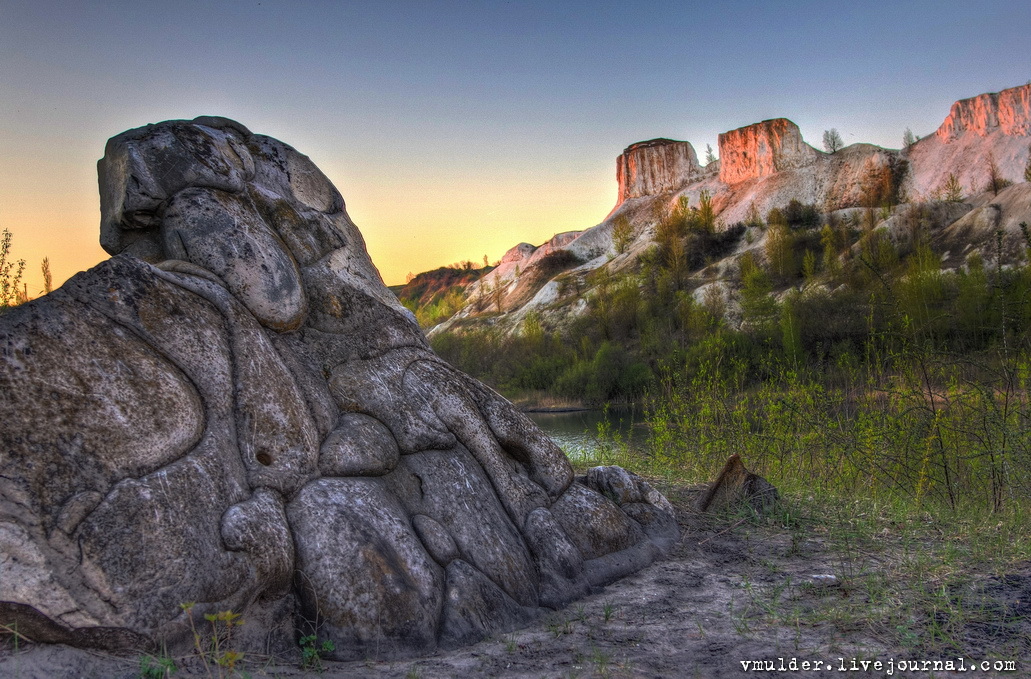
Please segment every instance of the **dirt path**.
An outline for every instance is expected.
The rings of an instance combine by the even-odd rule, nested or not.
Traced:
[[[861,612],[868,602],[839,579],[853,567],[816,534],[729,517],[712,519],[691,511],[696,491],[684,488],[673,497],[685,535],[667,559],[544,618],[527,628],[459,650],[408,661],[324,663],[323,678],[362,677],[392,679],[516,677],[677,677],[707,679],[734,677],[938,677],[1031,676],[1031,666],[1016,656],[1017,672],[970,671],[971,658],[980,661],[978,633],[997,634],[971,626],[966,672],[901,671],[898,660],[956,660],[956,653],[927,656],[887,644],[885,635]],[[0,659],[0,676],[15,679],[52,679],[60,677],[140,677],[140,658],[93,654],[60,647],[39,647],[6,651]],[[990,581],[983,591],[1011,614],[1007,634],[1016,636],[1018,649],[1031,650],[1031,568],[1023,573]],[[240,676],[292,678],[316,675],[293,664],[279,664],[250,658]],[[209,676],[196,659],[185,659],[172,677]],[[745,671],[741,661],[773,660],[773,671]],[[794,658],[799,671],[780,672],[780,657],[788,670]],[[880,672],[862,663],[884,662]],[[848,617],[853,596],[857,613]]]

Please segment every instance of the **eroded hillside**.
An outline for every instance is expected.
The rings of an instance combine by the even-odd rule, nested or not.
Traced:
[[[699,300],[719,293],[732,319],[740,305],[743,256],[768,269],[794,269],[793,275],[774,275],[774,291],[828,283],[832,257],[842,265],[862,251],[861,238],[886,238],[904,249],[918,229],[946,268],[962,267],[971,255],[1012,265],[1026,257],[1020,223],[1031,221],[1026,184],[1031,138],[1031,84],[957,101],[937,131],[899,150],[857,143],[828,154],[806,143],[795,123],[780,117],[719,134],[719,159],[702,166],[691,142],[659,139],[631,144],[617,159],[618,202],[603,222],[586,230],[561,233],[539,247],[523,242],[507,252],[499,266],[464,288],[457,313],[431,330],[431,334],[485,322],[516,331],[530,313],[546,326],[564,327],[587,309],[592,290],[606,277],[641,273],[658,259],[671,258],[682,288]],[[784,245],[779,223],[785,224],[797,261],[790,266],[774,261]],[[698,235],[697,214],[708,209],[711,223],[702,228],[723,236]],[[803,223],[783,213],[803,208],[819,215]],[[803,277],[806,251],[813,261]],[[835,235],[819,234],[827,226]]]

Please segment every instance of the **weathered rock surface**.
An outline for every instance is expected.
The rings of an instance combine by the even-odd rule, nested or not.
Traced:
[[[799,128],[790,120],[780,118],[765,121],[720,134],[718,138],[720,157],[719,180],[728,185],[768,176],[784,170],[798,168],[812,163],[819,153],[803,141]]]
[[[1031,85],[1025,85],[1004,90],[998,93],[987,93],[955,102],[952,107],[948,116],[936,132],[936,136],[945,143],[953,142],[964,133],[969,132],[983,137],[996,129],[1007,135],[1014,136],[1026,136],[1031,133]]]
[[[942,189],[950,174],[955,175],[966,197],[985,191],[989,173],[989,163],[994,162],[1001,177],[1016,183],[1023,180],[1023,171],[1028,160],[1031,141],[1031,84],[954,102],[949,114],[935,133],[920,140],[905,151],[910,165],[909,191],[914,197],[926,199]]]
[[[0,623],[15,623],[33,639],[105,648],[151,643],[174,650],[191,644],[190,618],[229,609],[244,616],[242,644],[284,649],[309,631],[335,643],[337,658],[405,656],[468,642],[522,624],[546,607],[558,607],[628,570],[646,565],[679,534],[671,509],[659,494],[615,471],[608,485],[578,483],[565,456],[539,429],[490,389],[443,363],[430,351],[413,318],[384,287],[335,188],[308,159],[288,146],[219,117],[149,125],[112,138],[99,165],[103,245],[114,256],[53,293],[0,315]],[[612,501],[602,493],[616,487],[630,489]]]
[[[693,147],[689,142],[666,139],[656,139],[633,144],[625,149],[617,159],[618,204],[630,198],[636,198],[647,195],[653,195],[677,189],[694,179],[702,170]]]

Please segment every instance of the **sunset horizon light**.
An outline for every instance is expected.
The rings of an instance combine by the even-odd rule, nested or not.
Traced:
[[[586,229],[601,222],[616,203],[616,157],[629,144],[662,136],[691,142],[701,159],[719,133],[778,116],[798,123],[806,142],[818,147],[823,130],[837,128],[848,145],[860,141],[898,149],[906,128],[921,136],[934,132],[956,100],[1019,85],[1031,80],[1031,49],[1023,33],[1031,21],[1031,6],[1017,2],[914,2],[895,5],[800,2],[770,3],[498,3],[204,2],[14,2],[0,3],[0,141],[0,229],[12,232],[12,256],[26,261],[25,282],[30,298],[42,293],[41,260],[49,258],[55,286],[110,256],[100,248],[96,164],[109,137],[148,123],[210,115],[235,119],[256,133],[275,137],[309,156],[339,189],[386,284],[401,284],[412,274],[466,260],[495,261],[519,242],[542,243],[558,232]]]

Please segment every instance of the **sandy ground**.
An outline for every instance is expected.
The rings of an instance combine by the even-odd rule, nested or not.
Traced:
[[[539,620],[534,625],[461,649],[407,661],[324,662],[322,674],[299,669],[297,659],[275,660],[248,657],[241,672],[220,675],[217,667],[204,668],[197,658],[178,659],[174,677],[219,676],[413,679],[499,677],[672,677],[719,679],[726,677],[936,677],[1031,676],[1031,658],[1016,658],[1017,672],[972,671],[966,658],[967,672],[901,671],[898,660],[955,660],[955,654],[925,658],[918,652],[894,648],[883,640],[891,635],[875,635],[859,614],[857,620],[843,626],[840,619],[823,621],[812,613],[850,596],[836,576],[848,565],[819,537],[770,525],[757,525],[734,517],[708,518],[690,510],[697,490],[683,489],[669,494],[677,507],[684,536],[668,558]],[[16,651],[9,647],[0,656],[0,677],[16,679],[54,679],[68,677],[139,678],[141,656],[118,657],[55,646],[22,647]],[[1008,614],[1005,634],[1031,641],[1031,567],[1007,577],[991,579],[981,591]],[[980,660],[977,635],[997,637],[1000,631],[971,627],[969,656]],[[773,671],[745,671],[741,661],[773,660]],[[860,663],[882,661],[881,671]]]

